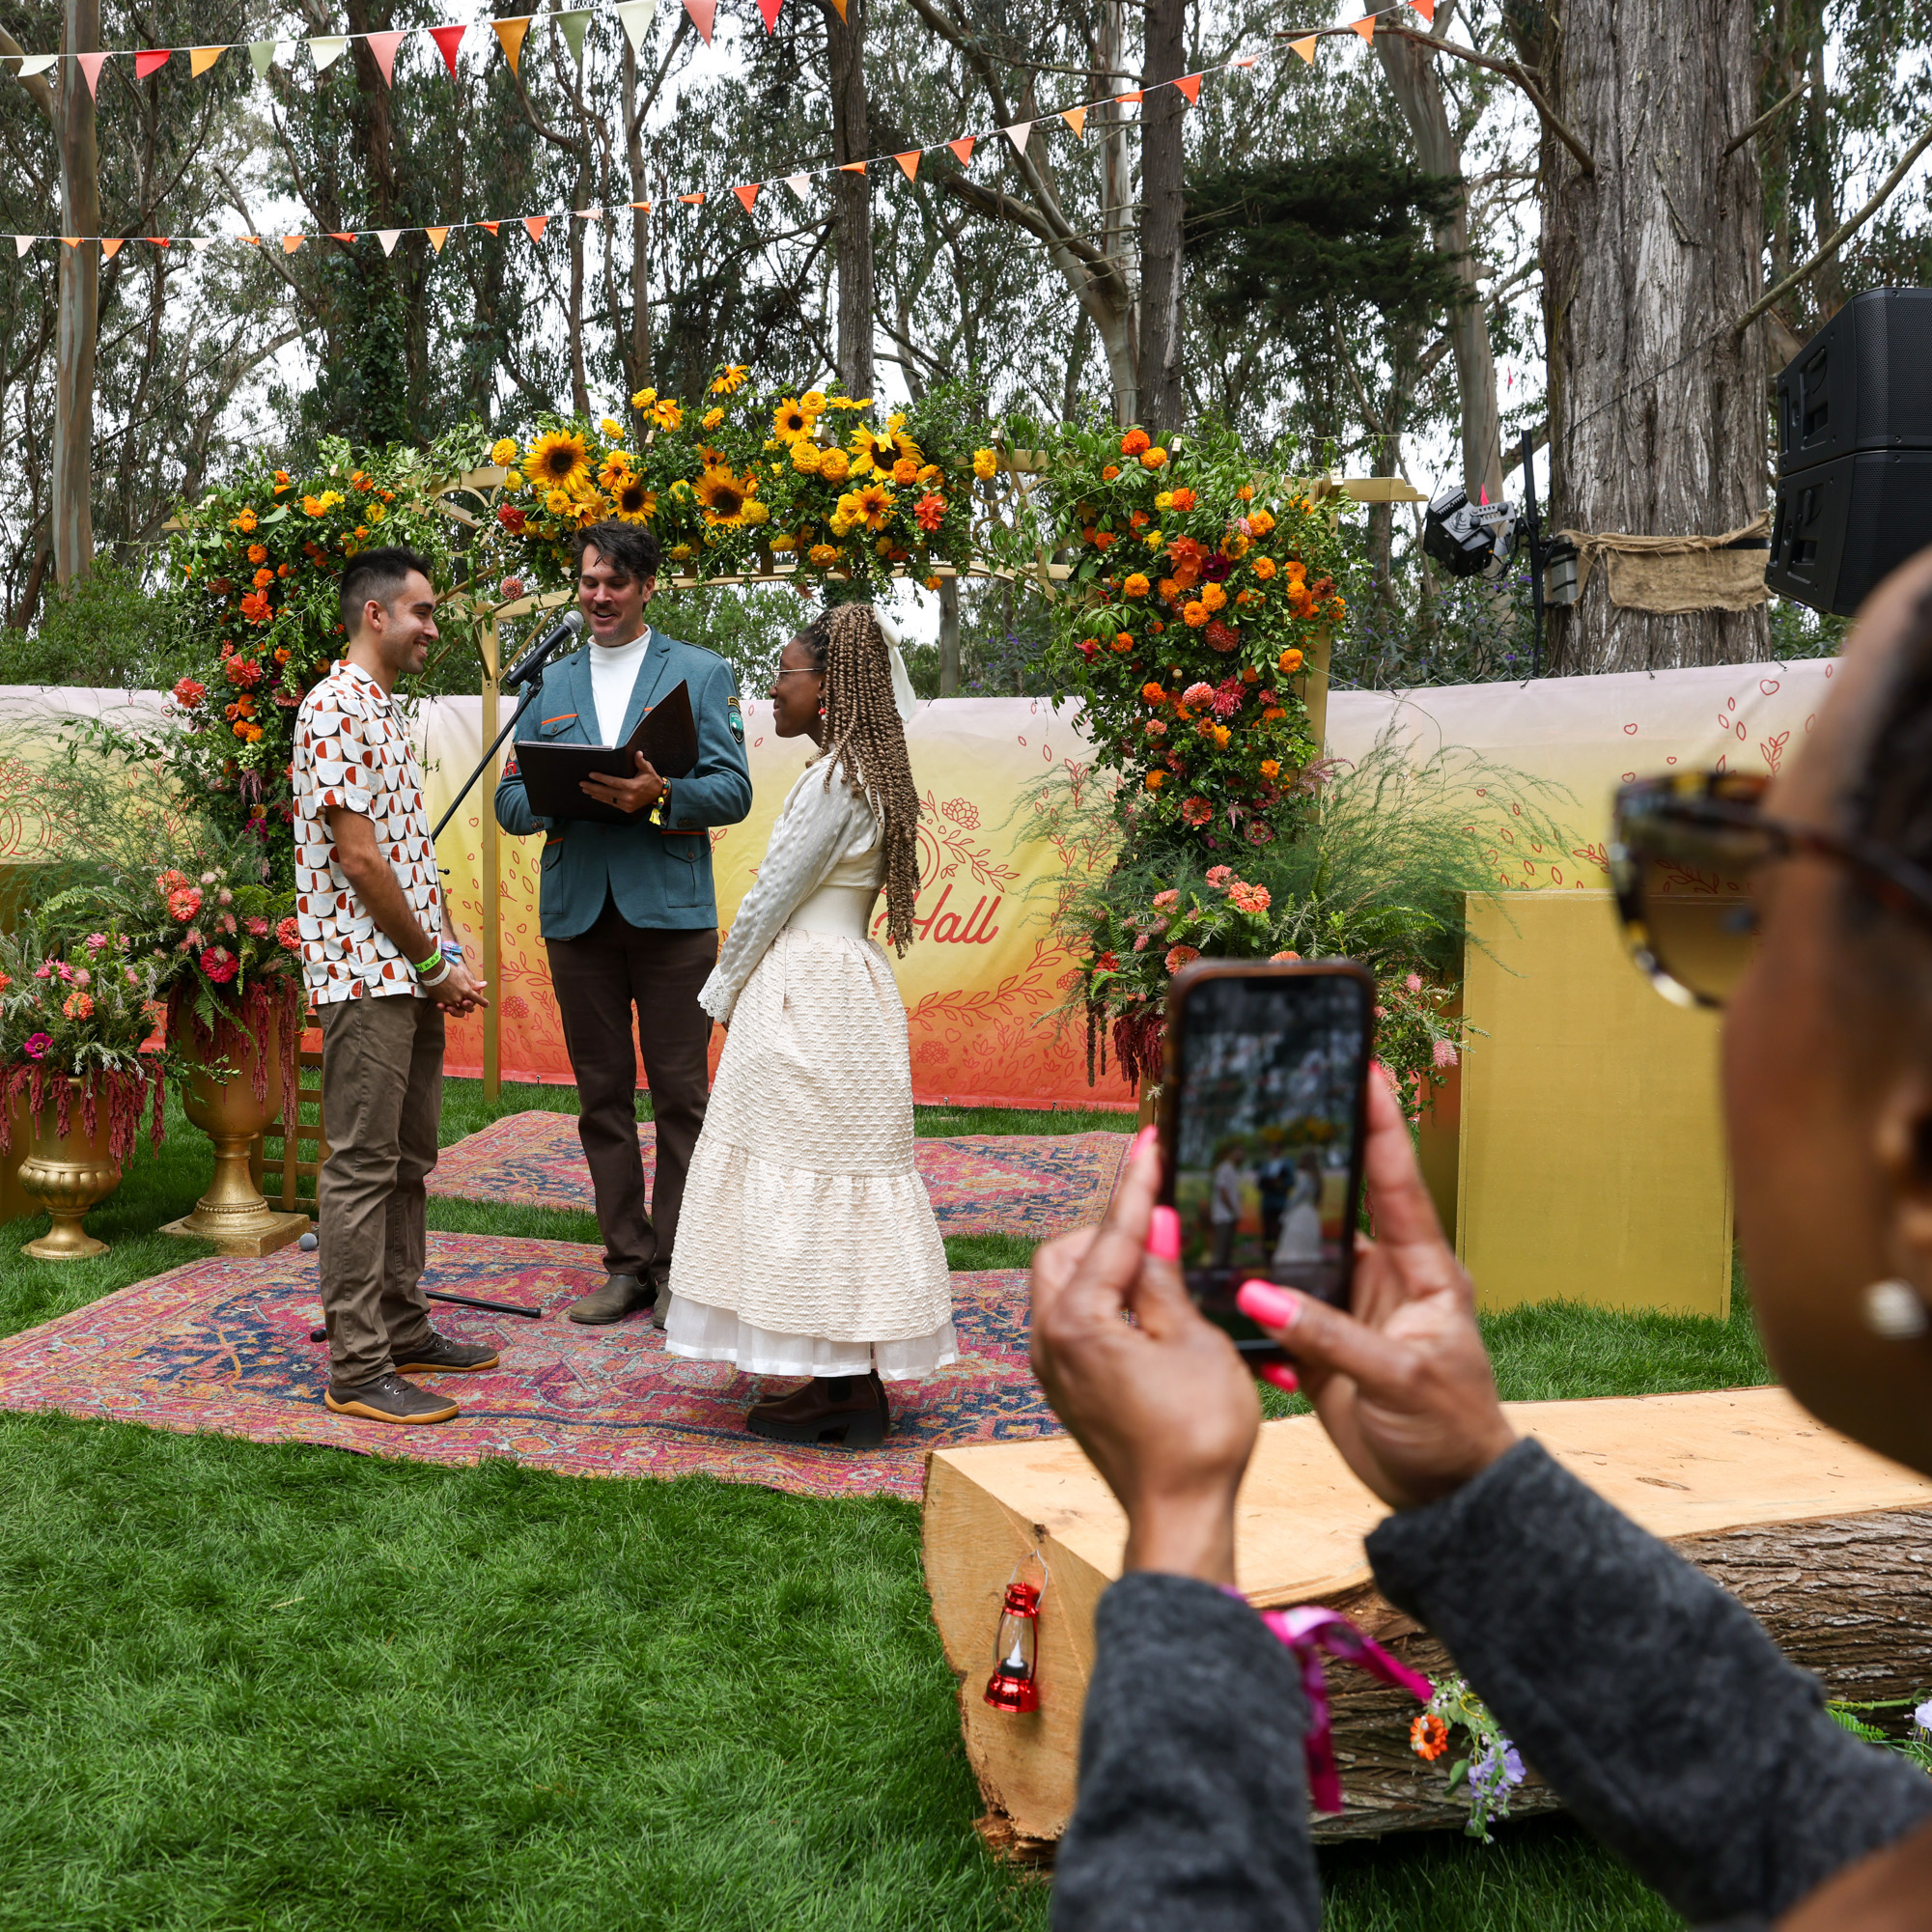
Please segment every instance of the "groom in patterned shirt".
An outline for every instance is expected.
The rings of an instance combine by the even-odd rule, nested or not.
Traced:
[[[340,588],[345,655],[304,698],[295,720],[294,768],[296,909],[307,988],[320,1012],[323,1045],[322,1117],[330,1150],[319,1182],[319,1282],[331,1358],[325,1406],[333,1413],[399,1425],[445,1421],[460,1413],[454,1400],[417,1388],[406,1376],[490,1369],[498,1359],[492,1348],[456,1343],[434,1330],[419,1281],[426,1261],[425,1184],[437,1153],[446,1014],[462,1015],[488,1004],[455,948],[445,949],[442,895],[426,814],[421,769],[391,697],[399,677],[421,673],[436,630],[429,563],[405,548],[372,548],[347,562]]]

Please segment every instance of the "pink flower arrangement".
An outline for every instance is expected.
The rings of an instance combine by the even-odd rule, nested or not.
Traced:
[[[1177,889],[1167,889],[1153,895],[1152,906],[1157,910],[1165,910],[1173,908],[1178,904],[1179,894]]]
[[[1272,896],[1265,886],[1236,880],[1229,887],[1229,899],[1239,911],[1250,914],[1266,913],[1272,902]]]
[[[166,905],[170,916],[179,922],[185,924],[196,916],[202,906],[202,894],[198,888],[185,884],[167,893]]]
[[[42,1058],[52,1043],[50,1034],[41,1031],[28,1037],[23,1044],[23,1050],[29,1058],[36,1060]]]
[[[1233,878],[1233,870],[1229,865],[1221,864],[1209,869],[1205,875],[1207,884],[1218,890],[1227,890],[1229,881]]]
[[[1177,944],[1169,949],[1164,960],[1165,968],[1171,974],[1200,957],[1198,949],[1185,944]]]
[[[239,959],[225,947],[217,946],[203,951],[200,956],[201,967],[210,980],[219,985],[229,984],[236,977],[239,967]]]

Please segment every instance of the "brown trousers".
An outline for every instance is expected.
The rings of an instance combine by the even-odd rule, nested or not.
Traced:
[[[546,940],[551,978],[579,1095],[579,1134],[592,1179],[606,1270],[664,1283],[668,1276],[687,1167],[707,1112],[710,1022],[696,998],[716,961],[716,931],[632,927],[608,902],[598,923],[576,938]],[[648,1213],[637,1127],[632,1009],[657,1127],[655,1183]]]
[[[436,1162],[445,1033],[443,1010],[433,1001],[405,994],[339,1001],[322,1007],[323,1123],[331,1150],[319,1177],[319,1286],[329,1341],[331,1380],[338,1388],[357,1386],[392,1370],[397,1355],[423,1344],[430,1333],[429,1304],[419,1286],[426,1254],[426,1178]]]

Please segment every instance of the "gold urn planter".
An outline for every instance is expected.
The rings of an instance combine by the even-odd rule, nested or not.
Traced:
[[[16,1170],[19,1187],[53,1219],[49,1233],[24,1245],[20,1252],[39,1259],[62,1261],[88,1259],[108,1251],[108,1245],[85,1233],[83,1217],[115,1190],[122,1177],[122,1162],[110,1151],[113,1129],[110,1109],[104,1102],[98,1106],[93,1131],[86,1129],[80,1094],[83,1082],[70,1078],[67,1131],[60,1131],[57,1109],[50,1096],[38,1118],[28,1115],[24,1121],[29,1150]]]
[[[258,1025],[252,1046],[233,1027],[224,1027],[221,1043],[210,1039],[205,1028],[189,1020],[182,1045],[191,1045],[202,1063],[180,1089],[186,1118],[210,1137],[214,1150],[214,1176],[191,1214],[163,1225],[159,1232],[211,1242],[224,1254],[263,1257],[293,1244],[313,1225],[306,1216],[273,1211],[254,1182],[250,1151],[265,1128],[283,1111],[279,1015]],[[210,1068],[232,1035],[235,1070],[225,1076]],[[266,1098],[256,1097],[260,1065],[267,1072]]]

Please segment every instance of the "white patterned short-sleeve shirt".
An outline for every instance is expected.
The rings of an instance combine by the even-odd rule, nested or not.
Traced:
[[[294,809],[296,912],[307,986],[317,1005],[406,991],[426,998],[395,944],[380,931],[340,870],[326,808],[340,806],[367,817],[419,923],[434,941],[443,934],[442,897],[429,827],[421,768],[390,697],[371,675],[343,659],[304,697],[295,720],[293,782]]]

